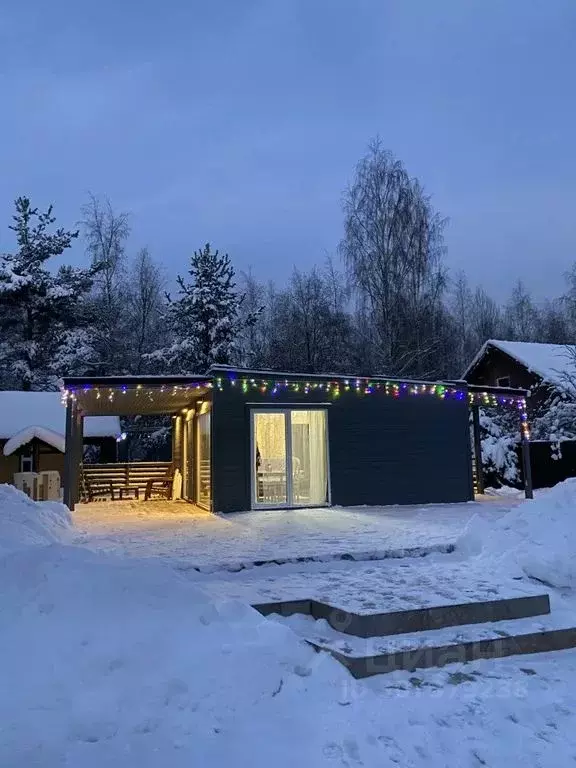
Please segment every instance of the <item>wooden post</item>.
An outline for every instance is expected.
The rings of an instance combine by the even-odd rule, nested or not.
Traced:
[[[529,499],[533,499],[533,486],[531,468],[530,445],[530,430],[527,412],[525,402],[524,407],[520,412],[520,425],[521,445],[522,463],[524,484],[525,498]]]
[[[172,428],[172,464],[173,470],[179,469],[182,473],[182,452],[183,430],[183,417],[179,415],[174,418]]]
[[[63,499],[64,503],[69,509],[73,510],[74,506],[73,496],[72,492],[74,480],[74,472],[73,468],[74,456],[74,446],[76,407],[75,401],[69,398],[66,407],[66,424],[65,447],[63,483]]]
[[[82,413],[78,407],[76,411],[75,458],[75,480],[73,488],[74,492],[74,504],[80,500],[80,474],[83,461],[83,436],[84,418]]]
[[[36,473],[40,473],[40,458],[39,441],[35,438],[32,442],[32,460],[33,458],[32,467],[32,471]]]
[[[524,484],[525,498],[530,499],[534,499],[532,480],[530,453],[530,441],[523,436],[521,443],[522,460]]]
[[[479,413],[479,405],[472,405],[473,436],[475,465],[476,473],[476,489],[478,494],[483,494],[485,489],[484,480],[482,460],[481,439]]]

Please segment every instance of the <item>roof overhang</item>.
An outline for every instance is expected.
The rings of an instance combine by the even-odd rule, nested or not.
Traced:
[[[196,400],[210,394],[212,387],[211,376],[158,376],[64,377],[63,396],[64,403],[70,398],[76,401],[84,416],[116,415],[121,416],[146,415],[174,415],[191,406]]]

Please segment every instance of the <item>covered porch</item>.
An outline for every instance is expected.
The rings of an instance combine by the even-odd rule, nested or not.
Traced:
[[[501,387],[480,386],[467,384],[470,413],[470,428],[473,483],[475,495],[480,496],[484,494],[486,486],[483,468],[482,447],[481,410],[494,408],[507,410],[520,435],[521,479],[525,498],[533,499],[533,489],[530,453],[530,428],[527,410],[527,399],[530,393],[526,390]]]
[[[211,433],[212,381],[205,376],[178,376],[144,377],[122,376],[118,377],[77,377],[64,379],[63,402],[66,408],[66,450],[64,466],[64,501],[71,510],[81,501],[101,499],[118,500],[149,500],[160,492],[167,500],[183,500],[193,502],[205,510],[212,510],[212,456]],[[147,416],[171,416],[171,457],[169,461],[137,461],[90,464],[83,461],[83,431],[85,417],[111,415],[122,417]]]

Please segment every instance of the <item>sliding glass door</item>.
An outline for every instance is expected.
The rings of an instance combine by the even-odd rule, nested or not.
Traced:
[[[211,505],[211,415],[209,410],[198,413],[196,430],[197,438],[196,462],[197,466],[196,489],[196,500],[197,504],[205,508],[210,509]]]
[[[252,411],[252,500],[255,507],[308,506],[325,505],[328,501],[328,462],[326,409],[265,409]]]

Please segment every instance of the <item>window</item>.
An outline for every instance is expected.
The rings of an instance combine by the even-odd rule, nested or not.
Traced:
[[[22,454],[20,457],[20,472],[33,472],[33,455],[26,455]]]
[[[505,387],[509,388],[511,386],[510,381],[510,377],[506,376],[504,377],[497,378],[496,383],[497,381],[497,386],[501,387]]]
[[[258,506],[312,506],[323,505],[328,502],[327,431],[326,410],[321,408],[311,409],[278,409],[258,410],[252,411],[252,471],[253,505]]]

